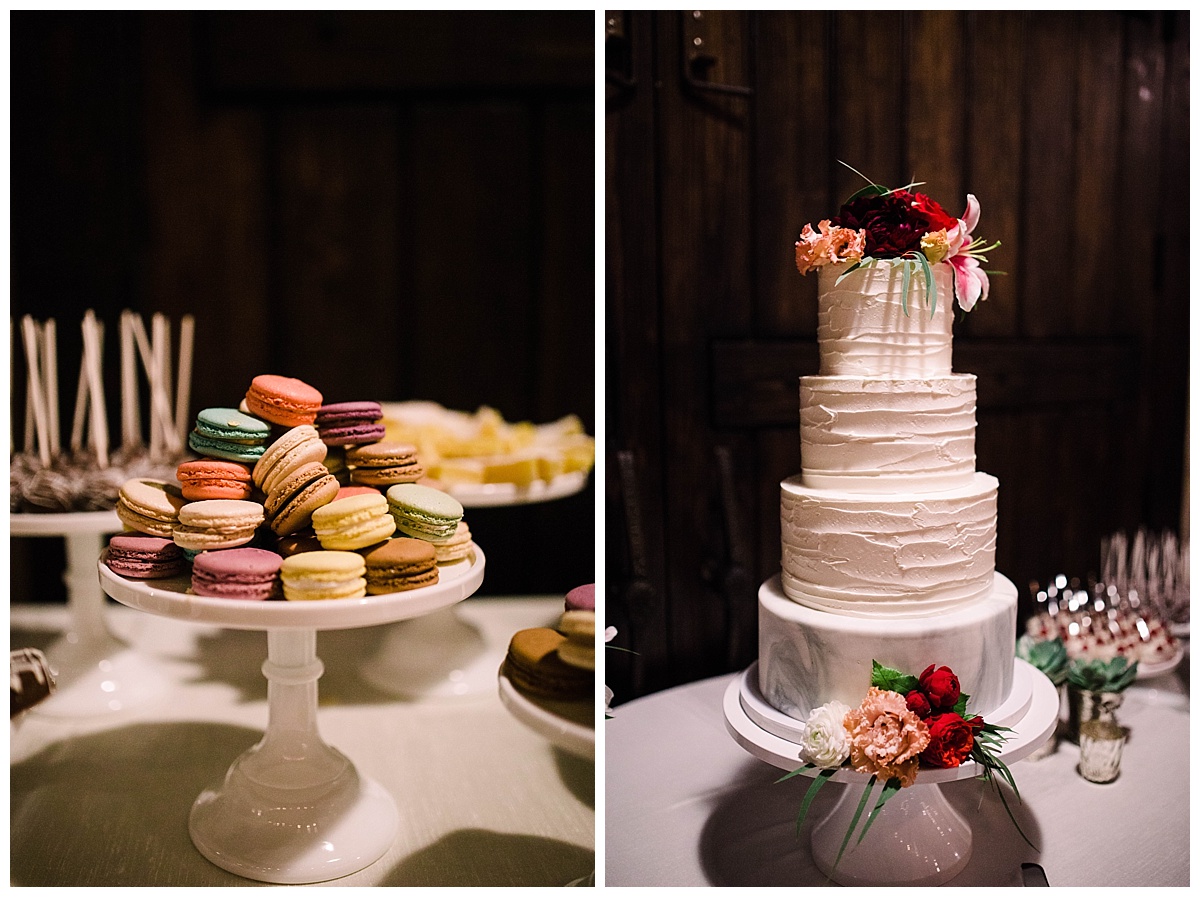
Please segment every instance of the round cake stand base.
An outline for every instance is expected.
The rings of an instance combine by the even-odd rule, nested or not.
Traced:
[[[983,770],[972,761],[954,769],[920,770],[917,783],[896,793],[880,811],[861,842],[857,840],[866,821],[866,810],[838,862],[838,854],[865,788],[864,775],[842,768],[830,779],[847,786],[829,814],[814,825],[811,839],[814,862],[836,883],[849,886],[894,885],[942,885],[963,870],[971,856],[972,834],[969,822],[950,805],[939,786],[979,776]],[[1059,714],[1059,692],[1045,675],[1020,659],[1015,659],[1013,687],[1029,693],[1010,696],[1025,710],[1019,717],[1006,723],[1010,730],[998,756],[1008,767],[1036,751],[1055,731]],[[745,709],[762,700],[757,688],[755,664],[731,681],[722,702],[727,730],[743,749],[762,760],[789,771],[800,766],[799,744],[763,728]],[[877,800],[872,795],[867,804],[872,808]]]
[[[304,884],[330,881],[366,868],[385,854],[392,844],[398,831],[398,809],[390,794],[372,780],[361,777],[348,761],[333,780],[294,789],[257,781],[243,768],[253,762],[252,751],[235,762],[220,785],[202,792],[193,805],[189,819],[189,832],[194,845],[205,858],[223,869],[246,878],[274,884]]]
[[[393,797],[373,781],[360,776],[350,760],[322,740],[316,726],[317,682],[324,668],[315,654],[315,630],[268,630],[268,658],[262,669],[268,681],[269,721],[263,740],[234,761],[220,784],[201,793],[190,810],[189,829],[194,845],[210,862],[244,877],[277,884],[300,884],[327,881],[359,871],[379,859],[390,848],[398,829],[398,811]]]
[[[838,862],[838,856],[866,785],[848,785],[828,816],[814,826],[811,838],[813,859],[820,870],[842,886],[932,886],[944,884],[963,870],[970,858],[973,838],[970,824],[950,804],[938,785],[917,785],[902,790],[893,796],[860,843],[858,837],[865,820],[865,811]],[[872,807],[878,796],[873,793],[869,801]]]

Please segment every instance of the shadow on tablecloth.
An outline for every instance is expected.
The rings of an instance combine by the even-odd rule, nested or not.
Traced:
[[[188,816],[194,800],[207,787],[221,780],[231,761],[262,738],[262,731],[210,722],[131,725],[59,741],[10,766],[10,880],[15,886],[144,886],[168,883],[204,886],[246,885],[248,881],[210,864],[192,845],[188,832]]]

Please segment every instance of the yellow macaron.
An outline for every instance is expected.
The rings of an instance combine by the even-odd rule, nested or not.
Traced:
[[[321,550],[305,552],[285,558],[279,568],[285,600],[324,600],[362,597],[366,595],[365,562],[362,556],[352,551]]]
[[[333,501],[315,510],[312,514],[312,527],[323,548],[331,550],[351,551],[377,544],[391,537],[396,532],[396,522],[389,510],[388,502],[382,493],[354,495]]]

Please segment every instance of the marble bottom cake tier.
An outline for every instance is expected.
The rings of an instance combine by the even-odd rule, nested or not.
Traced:
[[[931,617],[902,618],[846,616],[813,609],[787,598],[778,575],[762,585],[759,594],[759,687],[764,698],[778,710],[802,721],[813,708],[835,699],[855,708],[860,704],[870,685],[872,661],[917,676],[930,664],[950,667],[960,679],[962,691],[970,696],[968,711],[985,716],[1003,704],[1012,687],[1018,590],[1005,576],[995,573],[991,592],[967,605]]]

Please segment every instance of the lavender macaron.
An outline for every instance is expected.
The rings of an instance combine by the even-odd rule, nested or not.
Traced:
[[[279,573],[283,558],[274,552],[263,549],[245,547],[204,552],[195,557],[192,568],[192,592],[199,596],[247,600],[264,600],[281,596]]]
[[[184,571],[187,563],[183,553],[173,540],[134,532],[126,532],[112,537],[109,543],[106,562],[111,571],[121,576],[136,579],[155,579],[171,577]]]
[[[327,445],[335,446],[362,445],[377,442],[384,438],[386,427],[382,422],[383,414],[380,403],[371,401],[352,401],[323,405],[318,412],[315,423],[322,441]]]

